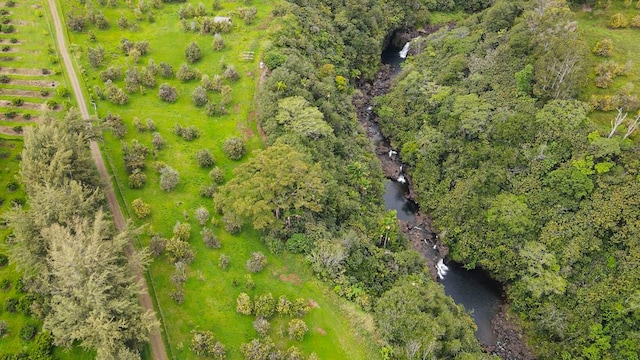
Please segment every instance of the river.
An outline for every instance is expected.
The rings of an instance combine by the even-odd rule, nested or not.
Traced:
[[[484,346],[496,346],[497,335],[494,331],[491,322],[502,304],[501,285],[489,277],[483,270],[467,270],[460,264],[454,263],[442,258],[437,251],[422,251],[422,252],[425,257],[434,257],[428,263],[437,263],[441,260],[438,273],[438,279],[445,289],[445,293],[453,298],[456,303],[463,305],[470,314],[477,326],[476,336]],[[405,228],[417,228],[416,214],[420,211],[418,205],[409,198],[409,188],[406,175],[401,164],[398,172],[390,177],[385,186],[384,202],[387,210],[396,210],[398,219],[406,224]],[[392,76],[397,75],[401,69],[400,66],[404,59],[401,55],[401,49],[391,45],[386,48],[381,57],[382,62],[392,67]],[[381,146],[390,147],[380,132],[377,124],[373,123],[368,126],[367,131],[371,140],[378,150]],[[392,148],[387,155],[390,159],[397,155]],[[435,241],[429,247],[436,247],[437,241]],[[385,155],[380,156],[380,150],[377,154],[385,161]],[[423,241],[427,244],[427,238]]]

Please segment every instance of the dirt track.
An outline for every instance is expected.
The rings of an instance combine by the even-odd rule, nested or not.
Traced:
[[[54,23],[57,43],[62,57],[65,68],[67,69],[73,91],[77,100],[80,112],[85,119],[89,119],[89,113],[79,81],[69,54],[64,33],[62,29],[62,25],[55,0],[48,0],[49,7]],[[97,143],[93,140],[90,144],[91,153],[101,178],[104,184],[106,195],[116,228],[121,231],[127,226],[123,215],[118,203],[109,175],[107,171]],[[158,360],[169,360],[166,351],[160,332],[158,330],[151,333],[149,338],[153,359]],[[154,311],[153,304],[142,272],[138,270],[135,275],[138,280],[142,284],[142,288],[139,294],[139,300],[144,310]],[[133,253],[134,249],[132,244],[128,244],[126,251],[128,257]]]

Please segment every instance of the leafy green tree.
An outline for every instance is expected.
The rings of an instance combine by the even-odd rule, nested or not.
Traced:
[[[306,210],[316,212],[321,211],[325,190],[319,164],[309,165],[304,159],[303,155],[290,146],[278,143],[262,151],[256,152],[255,156],[234,170],[235,177],[226,184],[220,187],[214,198],[217,206],[225,212],[229,212],[250,221],[256,229],[261,230],[280,228],[288,221],[293,213]]]
[[[188,44],[185,50],[185,56],[188,62],[191,63],[195,63],[202,59],[202,52],[197,42],[196,43],[195,41]]]
[[[317,139],[321,137],[329,137],[333,135],[333,129],[323,120],[323,114],[317,108],[310,105],[303,97],[296,96],[282,99],[278,103],[278,111],[276,119],[280,125],[285,127],[286,130],[295,134],[301,137],[305,137],[311,139]]]

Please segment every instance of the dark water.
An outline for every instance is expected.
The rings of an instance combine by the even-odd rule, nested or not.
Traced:
[[[456,303],[462,304],[471,315],[478,328],[475,335],[483,345],[495,345],[497,338],[491,326],[491,321],[502,301],[500,284],[489,277],[485,272],[478,270],[465,270],[460,263],[447,262],[449,270],[440,282],[444,285],[445,293],[453,298]],[[389,210],[396,210],[399,220],[414,222],[416,212],[420,209],[417,204],[404,196],[408,193],[407,185],[395,181],[388,181],[385,186],[386,190],[384,195],[385,207]],[[400,71],[400,65],[404,59],[399,56],[400,49],[391,45],[382,53],[382,62],[394,66],[394,75]],[[384,141],[381,135],[371,137],[373,142]]]
[[[417,204],[404,196],[408,192],[408,188],[406,184],[403,184],[396,181],[387,181],[385,185],[385,192],[384,197],[385,207],[389,210],[396,210],[398,219],[403,221],[414,222],[416,213],[418,210]]]
[[[485,272],[478,270],[469,271],[463,268],[461,264],[450,262],[446,265],[449,267],[449,271],[440,282],[444,285],[445,293],[453,298],[455,302],[464,306],[471,315],[478,328],[476,332],[476,336],[482,344],[488,345],[492,345],[496,343],[497,338],[491,327],[491,320],[496,313],[501,302],[501,288],[499,283],[491,279]]]

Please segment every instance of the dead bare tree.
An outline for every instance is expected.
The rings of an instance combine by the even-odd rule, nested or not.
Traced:
[[[624,135],[623,140],[627,138],[636,130],[637,130],[640,124],[640,115],[637,115],[634,119],[633,121],[629,121],[629,122],[626,134]]]
[[[618,114],[614,120],[612,120],[611,125],[612,125],[612,129],[609,135],[608,136],[609,139],[612,138],[616,131],[619,125],[621,125],[625,120],[628,114],[629,113],[622,114],[622,108],[617,108],[618,112]]]

